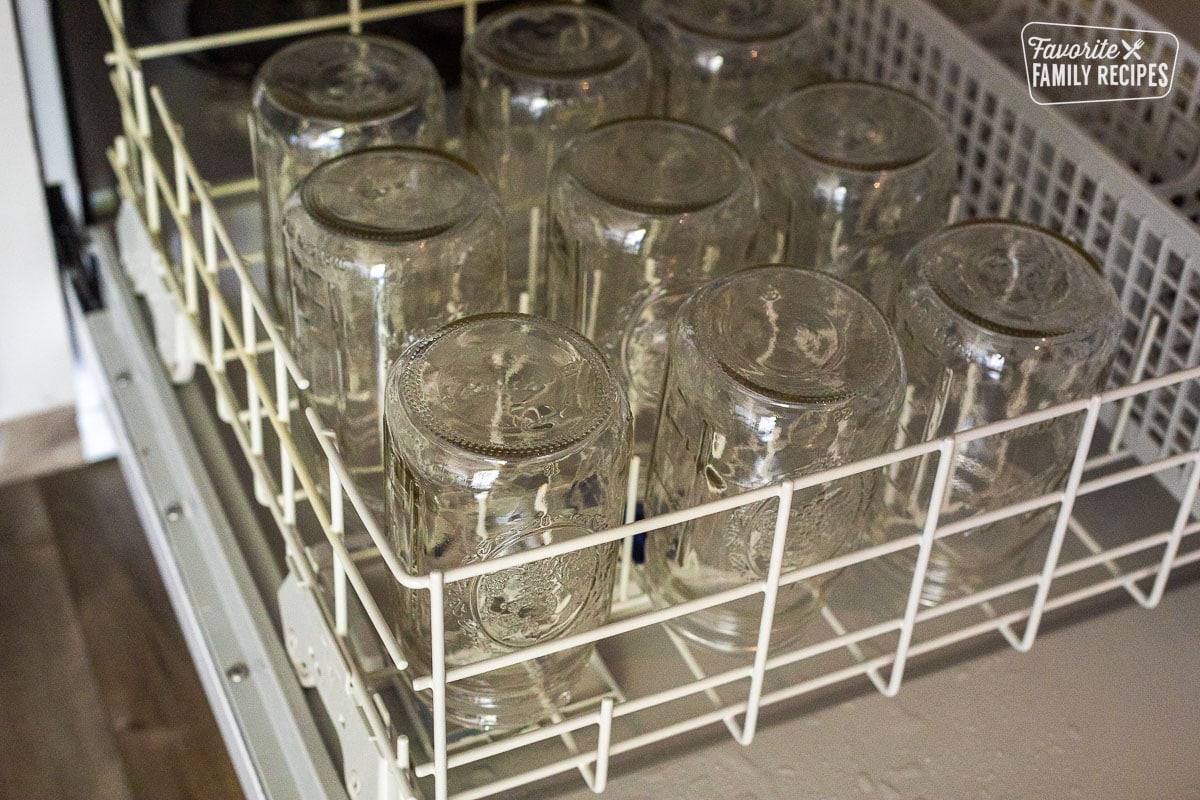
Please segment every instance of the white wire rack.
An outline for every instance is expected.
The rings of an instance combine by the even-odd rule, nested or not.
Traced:
[[[151,59],[320,30],[348,28],[403,15],[461,6],[468,31],[474,25],[476,2],[430,0],[364,8],[352,0],[345,14],[210,37],[132,47],[126,39],[120,0],[99,0],[115,42],[109,61],[125,129],[109,153],[125,202],[143,221],[153,251],[150,266],[126,263],[131,272],[153,267],[177,303],[177,322],[187,346],[175,355],[202,366],[215,390],[217,414],[229,424],[253,476],[254,493],[278,525],[292,577],[311,595],[368,735],[357,746],[369,750],[378,768],[371,777],[346,769],[351,796],[481,799],[575,769],[596,793],[605,790],[611,758],[712,725],[724,725],[739,745],[753,742],[761,708],[863,678],[886,696],[899,692],[910,659],[996,632],[1018,652],[1033,646],[1045,613],[1119,590],[1149,609],[1159,604],[1172,570],[1200,560],[1193,514],[1200,475],[1200,352],[1200,234],[1117,160],[1098,150],[1070,121],[1030,101],[1024,87],[994,59],[919,0],[827,0],[833,41],[828,68],[835,74],[892,82],[920,95],[945,114],[961,154],[961,193],[954,212],[966,216],[1009,214],[1061,231],[1097,257],[1122,299],[1127,325],[1108,392],[662,517],[634,522],[635,495],[630,489],[625,526],[535,550],[420,576],[407,574],[380,525],[368,514],[324,424],[311,409],[301,414],[297,397],[308,386],[254,283],[254,259],[237,250],[222,215],[225,200],[254,190],[253,181],[209,187],[192,161],[167,99],[145,81],[143,64]],[[594,630],[467,665],[447,666],[441,615],[446,585],[617,540],[624,544],[612,621]],[[910,460],[928,459],[936,484],[921,531],[798,570],[782,569],[791,497],[798,490]],[[632,539],[687,520],[763,501],[777,504],[769,569],[761,580],[668,608],[652,608],[639,589]],[[1070,471],[1060,489],[948,523],[940,520],[959,445],[1072,414],[1084,421]],[[446,684],[588,643],[598,645],[587,684],[573,703],[538,726],[505,736],[455,730],[445,719]],[[919,600],[934,541],[1047,506],[1059,509],[1041,558],[1022,577],[937,606],[924,609]],[[742,658],[692,649],[662,624],[694,611],[749,597],[763,598],[757,648]],[[430,675],[412,674],[388,621],[382,586],[389,580],[430,594],[433,663]],[[771,620],[779,588],[834,570],[846,571],[803,642],[782,649],[771,642]],[[892,601],[868,600],[855,576],[883,556],[905,550],[917,554],[910,583]],[[1130,528],[1088,519],[1087,504],[1120,491],[1158,500],[1165,522],[1147,509]],[[294,442],[301,425],[315,432],[325,459],[306,464]],[[638,655],[652,648],[672,661],[638,670]],[[327,503],[316,488],[326,472],[330,486]],[[355,516],[367,534],[347,535]],[[424,692],[432,712],[411,700]]]
[[[1152,37],[1146,59],[1177,64],[1172,92],[1166,100],[1087,104],[1063,109],[1093,135],[1196,223],[1200,223],[1200,52],[1183,40],[1176,45],[1165,37]],[[1020,76],[1026,74],[1020,39],[1020,28],[1029,20],[1073,25],[1146,30],[1168,30],[1162,23],[1129,0],[999,0],[981,16],[966,23],[965,29]],[[938,5],[949,8],[959,0],[937,0]],[[1092,32],[1079,30],[1078,36],[1085,40]]]

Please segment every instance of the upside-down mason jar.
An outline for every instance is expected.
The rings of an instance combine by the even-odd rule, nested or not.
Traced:
[[[441,82],[431,62],[422,53],[405,43],[371,36],[330,34],[302,40],[281,49],[265,62],[253,84],[252,144],[263,222],[264,255],[269,293],[287,337],[291,335],[291,300],[282,240],[282,207],[296,185],[317,165],[343,153],[380,145],[414,145],[439,148],[445,136],[445,103]]]
[[[391,371],[387,394],[389,465],[390,538],[408,572],[418,575],[518,553],[536,554],[537,548],[621,524],[629,450],[630,416],[618,379],[599,351],[578,333],[548,319],[517,314],[492,314],[466,318],[443,328],[409,348]],[[608,620],[619,546],[615,541],[444,585],[445,664],[450,669],[592,629]],[[484,729],[517,728],[549,715],[567,702],[593,648],[584,645],[446,685],[446,716],[463,726]],[[406,656],[418,674],[431,674],[431,593],[397,586],[399,631]]]
[[[734,146],[716,134],[687,123],[658,119],[632,119],[602,125],[571,142],[557,163],[550,181],[547,262],[550,315],[586,334],[623,373],[634,418],[634,452],[641,460],[640,483],[643,490],[658,411],[669,326],[677,308],[690,292],[713,278],[744,267],[757,225],[757,201],[751,171]]]
[[[648,517],[685,509],[878,454],[891,445],[903,395],[904,367],[896,337],[878,309],[857,291],[824,273],[781,266],[765,266],[744,270],[714,281],[684,302],[672,325],[661,414],[653,452],[646,506]],[[767,578],[779,499],[769,499],[651,532],[646,542],[645,577],[652,602],[666,608]],[[782,561],[784,572],[820,563],[845,551],[860,538],[878,476],[869,472],[794,492]],[[763,600],[755,595],[691,613],[668,623],[686,637],[722,650],[745,650],[757,647]],[[780,586],[771,633],[772,644],[785,645],[800,633],[835,572]]]
[[[648,0],[642,8],[640,30],[649,45],[655,72],[655,111],[668,117],[689,121],[740,141],[756,114],[778,97],[818,79],[827,43],[824,18],[816,4],[807,0]]]
[[[1122,317],[1118,299],[1091,257],[1073,243],[1049,231],[1016,221],[982,220],[957,224],[924,240],[908,255],[892,315],[908,366],[910,398],[903,416],[901,443],[910,445],[1042,409],[1101,390],[1118,345]],[[960,444],[956,450],[953,476],[940,518],[944,524],[1063,489],[1076,448],[1083,417],[1073,414]],[[1016,577],[1037,539],[1053,525],[1059,506],[1053,505],[935,541],[921,597],[930,606]],[[932,489],[937,455],[899,463],[888,470],[871,530],[879,541],[916,533],[924,523]],[[912,580],[916,550],[905,550],[879,562],[905,584]]]
[[[757,254],[760,258],[808,265],[833,274],[866,294],[882,308],[889,306],[903,257],[918,240],[946,224],[956,183],[956,155],[949,136],[935,111],[909,94],[884,85],[851,81],[839,81],[808,86],[778,100],[761,114],[747,147],[759,183],[763,217]]]
[[[649,105],[650,65],[645,45],[633,30],[610,13],[586,6],[545,4],[507,9],[484,18],[463,48],[463,100],[466,156],[495,184],[505,209],[509,241],[509,276],[511,301],[517,309],[541,314],[545,307],[543,260],[547,179],[555,159],[570,140],[599,123],[647,113]]]
[[[381,520],[385,512],[381,408],[386,370],[407,345],[457,317],[505,309],[503,226],[498,200],[485,179],[466,163],[438,151],[406,147],[388,147],[353,152],[318,166],[299,186],[284,208],[284,231],[295,306],[294,356],[311,383],[304,396],[336,434],[339,451],[371,511]]]

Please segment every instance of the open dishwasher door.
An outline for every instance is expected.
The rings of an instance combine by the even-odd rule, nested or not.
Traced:
[[[116,435],[120,464],[193,659],[246,794],[254,798],[346,798],[346,793],[284,648],[274,598],[262,590],[282,583],[281,573],[208,408],[211,404],[197,384],[172,385],[148,330],[147,319],[120,264],[110,230],[93,229],[91,251],[100,270],[102,306],[85,311],[80,297],[69,287],[66,296],[81,357],[97,382]]]

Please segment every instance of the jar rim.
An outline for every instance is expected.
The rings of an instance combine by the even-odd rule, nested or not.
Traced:
[[[1093,313],[1081,316],[1075,324],[1057,327],[1034,327],[1008,324],[967,307],[956,299],[949,290],[929,274],[927,265],[921,265],[914,271],[943,306],[976,328],[985,331],[990,335],[1007,337],[1016,340],[1062,341],[1094,334],[1096,321],[1104,316],[1105,310],[1096,309]],[[1037,235],[1064,247],[1077,258],[1080,265],[1088,267],[1119,308],[1119,303],[1098,261],[1075,241],[1057,232],[1023,220],[999,218],[975,218],[948,225],[923,241],[930,243],[965,230],[992,227],[1014,229]],[[917,253],[915,248],[910,257]]]
[[[495,460],[532,459],[565,454],[594,436],[607,426],[624,401],[611,367],[601,353],[590,341],[570,328],[547,318],[513,312],[490,312],[461,318],[442,327],[411,345],[391,368],[388,380],[388,396],[394,409],[388,412],[388,425],[392,425],[393,414],[402,414],[410,425],[463,452]],[[594,385],[582,424],[569,425],[564,431],[525,443],[500,442],[464,435],[447,420],[444,404],[431,402],[420,383],[425,373],[419,368],[423,359],[447,337],[468,327],[499,321],[513,321],[515,330],[521,325],[534,325],[568,342],[572,352],[580,358],[591,373],[587,378]]]
[[[753,180],[750,168],[734,143],[710,130],[686,121],[644,115],[613,120],[600,124],[573,140],[559,157],[558,166],[573,182],[598,199],[620,209],[646,215],[669,215],[693,213],[721,206],[742,187]],[[711,165],[710,173],[724,166],[729,175],[725,185],[703,197],[691,198],[672,192],[662,198],[635,197],[637,186],[622,185],[619,181],[605,180],[608,172],[598,176],[590,174],[587,169],[592,162],[585,158],[581,170],[575,159],[586,147],[609,145],[616,134],[642,127],[649,136],[671,132],[682,133],[696,148],[707,149],[706,169]],[[633,176],[639,183],[643,176]]]
[[[840,79],[812,84],[796,89],[769,106],[762,113],[767,116],[774,137],[783,144],[815,162],[841,170],[863,174],[914,169],[934,160],[950,143],[949,136],[944,125],[932,106],[901,88],[882,83],[852,79]],[[839,158],[819,149],[811,147],[786,134],[777,123],[777,115],[792,104],[797,103],[818,92],[840,87],[875,90],[900,99],[911,107],[914,112],[920,112],[933,129],[938,130],[938,136],[918,155],[906,158],[857,161]]]
[[[738,44],[772,43],[787,39],[805,31],[816,16],[816,10],[809,6],[804,9],[807,13],[795,16],[793,23],[785,26],[777,25],[758,30],[739,33],[735,30],[702,24],[702,20],[682,14],[677,4],[671,0],[663,0],[655,4],[657,13],[671,25],[690,34],[715,42],[726,42]],[[788,4],[789,11],[795,5],[800,5],[796,0]],[[777,17],[769,14],[768,19],[775,21]]]
[[[255,82],[274,106],[294,116],[330,125],[388,120],[410,111],[419,105],[421,97],[419,82],[410,80],[396,96],[358,111],[333,110],[310,100],[303,101],[293,92],[282,91],[277,82],[279,72],[292,65],[293,58],[298,61],[297,65],[306,76],[312,76],[311,61],[312,51],[331,50],[335,47],[350,44],[373,50],[382,57],[387,56],[391,66],[397,68],[398,73],[406,76],[415,71],[435,81],[438,74],[426,55],[417,48],[402,41],[366,34],[330,33],[309,37],[289,44],[272,54],[259,70]],[[346,58],[343,63],[354,63],[354,59]]]
[[[329,230],[363,240],[390,243],[414,242],[435,237],[475,220],[487,205],[478,198],[492,192],[490,185],[473,165],[461,158],[441,150],[411,145],[385,145],[347,152],[320,164],[303,179],[298,190],[301,204],[316,223]],[[461,197],[452,210],[459,212],[443,220],[407,227],[369,224],[349,218],[335,210],[321,194],[322,181],[350,162],[363,161],[382,156],[410,158],[415,166],[422,163],[451,169],[445,177],[457,181]]]
[[[584,78],[605,76],[618,71],[645,55],[645,46],[638,34],[616,15],[605,10],[585,5],[527,3],[502,10],[481,20],[473,35],[468,38],[464,46],[466,51],[511,73],[559,82],[574,82]],[[566,14],[591,23],[604,23],[621,35],[617,47],[612,54],[595,62],[573,67],[567,65],[555,66],[541,65],[527,54],[505,53],[491,46],[487,36],[506,24],[548,13]]]
[[[689,299],[692,308],[686,314],[695,326],[698,343],[729,379],[761,399],[772,403],[793,406],[833,407],[845,404],[856,397],[865,396],[878,389],[895,373],[903,374],[903,362],[897,338],[886,318],[873,301],[846,283],[824,272],[782,264],[762,264],[743,269],[712,282]],[[856,384],[822,390],[816,384],[820,376],[809,377],[814,388],[800,391],[755,378],[738,361],[744,361],[745,353],[731,351],[728,345],[735,340],[720,335],[715,327],[720,315],[705,313],[719,295],[734,283],[769,271],[817,284],[848,299],[872,330],[888,340],[889,347],[872,346],[860,347],[852,339],[849,344],[855,347],[854,358],[848,353],[842,361],[853,364],[859,375]],[[736,341],[744,343],[744,336]]]

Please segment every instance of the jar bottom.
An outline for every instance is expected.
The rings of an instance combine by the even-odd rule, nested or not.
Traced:
[[[522,729],[546,719],[572,701],[572,694],[591,655],[593,648],[588,646],[544,659],[536,660],[490,672],[477,678],[446,684],[446,713],[448,721],[467,729],[495,732]],[[432,692],[418,692],[417,697],[427,707],[432,707]]]
[[[1053,522],[1052,516],[1047,523],[1043,513],[1005,520],[1008,525],[1001,523],[974,531],[976,541],[984,537],[995,544],[995,553],[983,556],[976,552],[966,557],[951,539],[934,542],[920,595],[920,604],[924,607],[932,607],[965,597],[987,588],[1005,583],[1021,576],[1035,545]],[[872,560],[882,579],[896,588],[903,588],[906,596],[916,568],[917,549],[914,547]],[[919,532],[911,523],[893,525],[879,541],[885,541]]]
[[[753,652],[758,646],[759,628],[763,603],[760,597],[752,596],[686,615],[668,622],[669,628],[691,641],[722,652]],[[774,650],[788,646],[800,638],[811,619],[821,607],[823,585],[819,588],[809,581],[780,588],[777,607],[771,631],[770,647]],[[667,607],[695,598],[678,596],[671,600],[659,592],[652,592],[652,598],[659,607]]]

